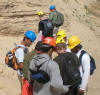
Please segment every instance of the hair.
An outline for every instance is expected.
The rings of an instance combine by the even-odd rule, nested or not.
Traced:
[[[75,48],[82,49],[83,46],[80,44],[75,47]]]
[[[52,46],[48,44],[42,44],[42,51],[48,53],[46,52],[50,52],[49,51],[52,47],[52,50],[54,50],[56,49]]]
[[[35,50],[39,50],[38,51],[42,50],[42,43],[43,45],[42,41],[38,41],[35,47]]]
[[[25,39],[31,40],[27,37],[25,36],[24,35],[23,41],[25,41]]]
[[[60,50],[66,49],[66,44],[64,43],[60,43],[56,45],[56,47],[59,51]]]
[[[39,15],[39,17],[44,17],[44,13],[43,15]]]

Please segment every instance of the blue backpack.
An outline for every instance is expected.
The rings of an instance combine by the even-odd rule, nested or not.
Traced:
[[[90,75],[92,75],[96,69],[96,66],[94,58],[90,55],[89,54],[90,58]],[[82,56],[86,53],[88,53],[86,51],[82,50],[80,55],[79,58],[79,59],[81,63]]]
[[[46,63],[45,62],[39,65],[37,65],[34,63],[37,69],[36,71],[31,69],[29,69],[32,74],[31,77],[34,81],[35,80],[40,83],[43,84],[47,83],[50,79],[50,77],[47,72],[46,72],[42,70],[40,70],[40,67],[44,66],[42,65]]]

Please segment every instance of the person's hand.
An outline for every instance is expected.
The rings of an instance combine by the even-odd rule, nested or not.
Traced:
[[[78,95],[84,95],[84,90],[79,89],[78,91]]]
[[[22,69],[23,67],[23,63],[22,62],[18,63],[19,65],[19,69]]]

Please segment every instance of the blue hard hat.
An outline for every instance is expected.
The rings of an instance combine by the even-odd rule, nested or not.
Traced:
[[[36,38],[36,35],[33,31],[29,30],[25,33],[25,36],[31,40],[33,43]]]
[[[51,9],[49,10],[55,9],[55,5],[51,5],[49,9]]]

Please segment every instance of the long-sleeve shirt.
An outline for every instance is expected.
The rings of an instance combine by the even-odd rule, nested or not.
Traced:
[[[88,80],[90,75],[90,56],[86,53],[82,56],[81,63],[80,68],[79,68],[82,79],[82,81],[79,87],[80,87],[81,90],[85,90],[88,84]],[[78,57],[78,59],[81,53],[82,49],[76,54]]]

